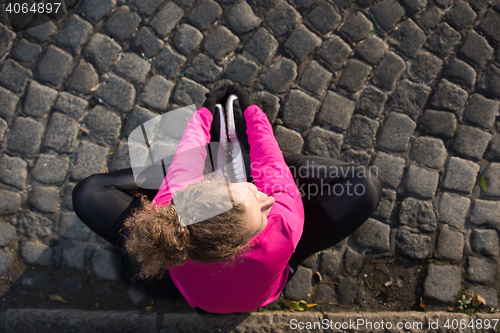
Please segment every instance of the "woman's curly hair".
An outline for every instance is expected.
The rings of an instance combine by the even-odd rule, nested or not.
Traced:
[[[185,226],[180,225],[174,204],[158,207],[150,202],[145,195],[140,195],[141,206],[133,211],[126,219],[124,223],[125,239],[124,247],[129,255],[137,255],[137,260],[142,263],[142,269],[138,276],[142,278],[163,278],[169,267],[181,265],[189,258],[206,263],[212,263],[229,258],[234,259],[236,254],[247,252],[251,247],[251,242],[247,242],[245,235],[246,224],[245,215],[247,209],[242,201],[231,209],[204,221]],[[186,190],[201,186],[207,187],[206,192],[211,193],[213,182],[203,182],[196,184],[191,184]],[[196,205],[196,201],[191,204]]]

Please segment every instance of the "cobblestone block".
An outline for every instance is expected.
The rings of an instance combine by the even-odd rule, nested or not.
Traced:
[[[392,95],[392,101],[391,106],[396,110],[404,112],[414,120],[416,120],[421,114],[423,108],[426,103],[429,96],[431,92],[431,88],[424,84],[414,83],[406,79],[405,78],[398,86],[395,90]]]
[[[0,58],[3,58],[4,55],[7,54],[11,46],[13,41],[15,40],[16,36],[12,31],[2,24],[0,24]]]
[[[362,62],[355,59],[348,59],[346,66],[342,70],[340,77],[339,83],[339,87],[346,90],[350,92],[355,92],[361,89],[365,81],[370,73],[372,68]]]
[[[387,184],[393,188],[397,188],[401,181],[405,164],[405,159],[387,154],[379,151],[372,162],[372,166],[376,168],[377,174],[381,181]]]
[[[469,1],[468,1],[470,6],[477,12],[481,11],[483,9],[488,5],[489,1],[487,0],[471,0]]]
[[[385,121],[379,133],[377,144],[383,148],[394,151],[403,152],[408,149],[410,138],[416,128],[416,124],[411,119],[411,118],[403,114],[396,112],[391,112]]]
[[[62,249],[61,254],[61,268],[66,270],[70,270],[83,271],[85,264],[85,254],[87,250],[86,248],[79,246],[73,246],[71,247],[66,247]]]
[[[165,43],[161,40],[155,37],[151,31],[146,27],[141,27],[135,35],[133,39],[132,44],[135,48],[143,52],[146,58],[150,58],[154,56],[164,47]]]
[[[93,251],[91,259],[92,272],[98,279],[116,281],[120,280],[121,271],[122,267],[122,260],[121,255],[113,251],[105,250]]]
[[[199,46],[204,37],[202,33],[199,30],[188,24],[183,23],[179,27],[176,32],[173,40],[176,46],[187,55],[191,53],[195,49]],[[217,27],[216,30],[222,27]],[[224,47],[227,45],[223,45]]]
[[[216,20],[222,15],[223,11],[221,7],[215,2],[211,0],[204,0],[201,4],[192,10],[188,16],[188,19],[198,26],[201,30],[205,30]]]
[[[370,36],[364,41],[360,43],[356,50],[356,54],[371,65],[374,65],[378,63],[384,55],[388,49],[388,45],[382,40],[376,36]]]
[[[245,49],[259,60],[263,65],[276,53],[279,44],[272,34],[270,34],[263,26],[255,32],[245,45]]]
[[[307,136],[307,142],[305,152],[308,154],[332,158],[336,159],[339,158],[342,146],[343,140],[343,136],[340,134],[325,130],[319,127],[315,126],[309,132]]]
[[[500,250],[497,232],[494,230],[485,230],[475,229],[471,234],[470,244],[473,251],[489,257],[494,256],[498,256]]]
[[[233,81],[238,83],[243,86],[250,87],[256,79],[259,68],[253,61],[248,60],[241,55],[237,55],[233,61],[229,65],[226,71],[226,76]]]
[[[335,127],[345,131],[349,127],[356,103],[353,101],[335,92],[331,91],[327,91],[327,93],[319,112],[318,117],[319,121],[333,127]]]
[[[113,40],[107,36],[97,33],[91,39],[87,45],[84,51],[85,55],[89,60],[99,71],[103,72],[107,72],[111,66],[118,58],[121,49],[120,45]]]
[[[33,157],[38,151],[40,147],[43,131],[44,129],[41,123],[29,118],[18,117],[15,120],[10,130],[7,141],[7,145],[8,149],[25,155],[28,157]]]
[[[427,82],[434,79],[440,71],[443,65],[443,60],[442,60],[428,52],[423,51],[419,53],[414,59],[414,60],[411,64],[411,70],[415,76],[422,80]]]
[[[127,123],[125,128],[124,135],[125,135],[129,136],[132,131],[142,124],[158,116],[159,115],[146,109],[135,105],[128,117]]]
[[[427,274],[424,283],[424,297],[432,298],[441,302],[446,303],[454,301],[455,298],[460,289],[462,277],[461,276],[461,269],[457,266],[446,265],[442,266],[438,266],[434,264],[428,265]]]
[[[49,219],[40,215],[31,212],[27,210],[19,210],[17,214],[18,225],[17,226],[21,232],[30,237],[44,237],[52,234],[54,230],[54,226],[53,222]]]
[[[305,9],[306,9],[313,5],[318,1],[316,0],[295,0],[294,2],[301,7]]]
[[[352,304],[357,295],[358,289],[356,281],[350,277],[343,277],[338,280],[337,289],[338,299],[340,304],[345,305]]]
[[[109,13],[110,10],[116,6],[116,0],[84,0],[82,6],[82,11],[85,15],[93,20],[93,21],[98,22],[105,16]]]
[[[48,125],[43,141],[43,146],[54,149],[61,153],[71,153],[74,149],[79,131],[79,124],[73,119],[60,113],[57,112],[53,113]]]
[[[434,94],[431,100],[431,103],[434,107],[441,108],[453,111],[457,111],[461,109],[465,104],[468,98],[467,92],[456,85],[445,79],[442,79],[434,91]]]
[[[273,124],[275,123],[279,110],[280,104],[279,105],[280,99],[276,96],[271,94],[265,91],[260,91],[258,92],[254,92],[251,96],[251,103],[258,105],[261,109],[266,115],[270,123]]]
[[[349,247],[347,247],[344,257],[344,267],[348,274],[352,275],[356,275],[360,273],[360,272],[363,267],[363,255],[353,250]]]
[[[445,192],[440,198],[438,207],[439,211],[438,213],[439,221],[443,222],[460,230],[464,229],[465,223],[465,219],[470,206],[470,200],[469,198],[456,195]]]
[[[342,14],[346,9],[350,7],[354,1],[355,0],[334,0],[333,2],[337,7]]]
[[[341,252],[336,251],[332,251],[326,250],[321,252],[321,263],[320,272],[323,278],[330,280],[338,276],[339,272],[339,268],[342,262]]]
[[[161,76],[153,76],[150,80],[146,85],[140,94],[138,100],[142,103],[157,110],[164,111],[167,109],[167,105],[172,91],[174,86],[173,82],[167,80]]]
[[[323,60],[335,70],[340,69],[352,51],[348,44],[345,43],[339,36],[333,35],[327,40],[321,46],[316,53],[319,57]]]
[[[275,93],[283,93],[287,91],[290,87],[294,81],[297,75],[297,66],[295,62],[287,58],[282,57],[277,61],[271,65],[265,74],[261,76],[260,81],[265,87],[268,90]]]
[[[84,124],[89,131],[90,135],[95,137],[102,142],[108,145],[113,145],[120,134],[121,122],[121,118],[112,112],[108,111],[100,105],[96,105],[86,116],[83,121]]]
[[[476,199],[473,204],[470,216],[470,221],[474,224],[479,226],[486,225],[496,227],[500,226],[500,202],[496,201],[491,201]]]
[[[463,120],[467,121],[474,124],[478,125],[486,129],[490,128],[494,125],[497,114],[499,110],[500,104],[498,101],[488,99],[483,96],[479,94],[473,94],[470,99],[469,102],[465,108],[463,115]]]
[[[310,96],[298,89],[292,89],[287,96],[284,105],[283,118],[283,122],[288,126],[296,128],[307,129],[311,126],[320,103],[318,100]]]
[[[419,11],[423,9],[427,6],[427,2],[424,0],[405,0],[404,3],[404,4],[408,10],[412,13],[418,12]]]
[[[14,214],[20,206],[21,204],[21,198],[20,194],[15,192],[3,190],[0,190],[0,216],[9,215]],[[1,246],[6,246],[4,245],[0,245]]]
[[[420,231],[425,232],[431,233],[435,231],[437,226],[437,221],[435,213],[433,209],[433,205],[431,201],[423,201],[415,199],[411,197],[407,197],[402,201],[399,212],[399,220],[401,225],[405,225],[415,229],[419,229]]]
[[[17,59],[22,62],[31,63],[35,61],[43,49],[38,44],[32,43],[26,40],[27,39],[22,39],[12,48],[11,55]],[[1,55],[1,49],[0,52]]]
[[[459,30],[463,29],[474,21],[477,15],[467,3],[463,1],[456,1],[451,8],[447,11],[445,16],[450,25]]]
[[[479,81],[477,85],[478,88],[492,95],[497,98],[500,98],[500,68],[492,64],[486,69],[483,75]]]
[[[456,118],[454,114],[450,112],[444,111],[426,110],[423,116],[418,119],[419,125],[425,129],[432,134],[439,136],[452,137],[454,136],[454,133],[457,127],[457,122]]]
[[[20,244],[20,256],[24,263],[28,265],[48,266],[49,267],[53,266],[54,262],[54,250],[50,247],[46,245],[36,241],[27,241]]]
[[[318,62],[312,60],[308,65],[302,74],[299,81],[299,85],[306,90],[314,94],[318,95],[322,95],[325,89],[332,78],[332,74],[321,66]]]
[[[58,86],[63,80],[67,75],[73,61],[73,57],[62,50],[52,45],[48,47],[48,48],[44,55],[43,55],[36,68],[37,75],[47,82],[54,86]]]
[[[452,2],[454,1],[450,0],[436,0],[435,3],[439,6],[445,8],[443,7],[448,7],[451,3]]]
[[[243,1],[234,5],[229,11],[226,17],[226,20],[233,31],[238,34],[244,34],[256,28],[262,23],[262,19],[261,19],[253,13],[252,9],[248,3]]]
[[[68,78],[65,83],[66,89],[74,91],[86,95],[90,95],[94,92],[92,90],[99,82],[99,78],[97,73],[92,65],[82,60],[75,68]]]
[[[460,43],[461,37],[460,33],[453,29],[446,23],[441,23],[432,33],[427,40],[427,46],[432,52],[441,57],[445,57],[452,51],[455,46]]]
[[[4,120],[0,118],[0,142],[4,140],[3,139],[8,127],[8,123]]]
[[[209,55],[217,61],[220,62],[231,52],[239,45],[240,39],[231,32],[230,30],[223,26],[217,26],[214,30],[205,40],[203,45],[204,49],[207,53]]]
[[[490,38],[496,42],[500,42],[500,14],[492,9],[489,9],[479,25],[478,28],[480,30],[489,38]]]
[[[468,32],[466,39],[458,50],[458,54],[465,58],[467,62],[476,68],[481,68],[487,63],[489,59],[493,56],[494,50],[488,43],[486,39],[478,34],[473,30]]]
[[[484,176],[487,182],[487,190],[482,193],[487,196],[500,197],[500,163],[490,163],[490,164],[484,173]]]
[[[79,119],[88,105],[88,101],[78,97],[66,92],[61,92],[54,106],[56,110],[63,112],[69,116],[77,120]]]
[[[491,134],[488,133],[471,126],[465,125],[458,125],[458,133],[453,144],[452,148],[461,156],[472,159],[477,160],[481,159],[486,149],[491,138]]]
[[[397,1],[391,0],[384,0],[371,7],[371,10],[374,16],[376,23],[383,29],[387,31],[391,29],[405,14],[404,9]]]
[[[421,136],[414,140],[411,145],[410,155],[410,159],[431,168],[437,169],[441,169],[445,161],[447,154],[446,149],[442,141],[442,140],[436,138]]]
[[[366,17],[361,11],[357,11],[356,13],[349,17],[340,30],[340,32],[346,36],[355,43],[363,39],[371,32],[373,28],[373,24]]]
[[[16,230],[12,225],[5,223],[0,223],[0,246],[4,247],[11,243],[11,241],[15,238],[16,234]]]
[[[205,94],[210,91],[200,84],[196,83],[196,82],[186,78],[181,78],[177,85],[173,96],[174,102],[182,106],[187,106],[187,105],[195,104],[197,110],[198,109],[203,106],[202,105],[205,99]]]
[[[342,152],[341,160],[346,162],[349,163],[361,165],[366,166],[369,164],[371,155],[364,151],[358,151],[353,149],[349,149]]]
[[[341,16],[337,12],[332,5],[331,5],[326,1],[320,1],[317,6],[310,11],[307,17],[308,21],[322,34],[325,34],[334,29],[338,25],[341,20]]]
[[[184,6],[185,7],[190,7],[194,4],[195,0],[176,0],[176,2]],[[235,1],[233,0],[221,0],[218,2],[229,5],[233,3]]]
[[[353,233],[353,239],[356,244],[364,248],[372,249],[383,252],[390,250],[390,226],[371,218],[369,218],[364,224]]]
[[[279,145],[281,150],[287,152],[300,154],[304,143],[302,136],[298,132],[291,130],[279,125],[274,128],[274,134]]]
[[[6,120],[10,120],[16,109],[16,107],[19,101],[19,97],[14,94],[10,91],[1,87],[0,88],[0,117],[4,118]]]
[[[40,22],[46,22],[44,23],[36,26],[36,27],[25,30],[27,34],[39,43],[43,43],[53,35],[55,34],[57,30],[57,26],[51,21],[46,17],[41,18]]]
[[[495,261],[487,259],[469,256],[468,260],[467,279],[472,282],[481,283],[489,283],[493,281],[495,277],[497,270],[497,265]]]
[[[374,71],[374,75],[377,80],[382,88],[386,90],[392,90],[395,86],[397,82],[405,70],[406,65],[402,58],[393,52],[392,51],[388,51],[376,70]]]
[[[396,252],[400,254],[408,257],[414,259],[425,259],[428,255],[431,242],[431,238],[428,236],[416,233],[413,233],[407,230],[400,230],[396,233]]]
[[[61,216],[58,227],[58,233],[60,237],[73,240],[87,241],[91,232],[91,231],[78,217],[75,213],[65,213],[61,213]]]
[[[126,142],[120,142],[116,151],[113,155],[110,161],[109,166],[109,171],[113,171],[125,169],[131,167],[131,165],[128,145],[130,145]]]
[[[61,190],[61,199],[60,206],[61,204],[61,209],[69,210],[73,210],[73,205],[72,196],[73,190],[76,185],[77,184],[71,183],[67,183],[69,184],[64,185]]]
[[[153,62],[153,66],[157,74],[165,76],[167,79],[171,79],[175,78],[178,74],[182,65],[186,62],[186,57],[183,56],[174,51],[169,45],[166,45]]]
[[[106,165],[106,160],[108,153],[108,148],[101,147],[89,142],[84,141],[79,144],[77,151],[77,155],[76,162],[70,169],[70,178],[73,180],[80,180],[84,179],[93,174],[99,173],[103,172]]]
[[[265,21],[276,37],[279,37],[285,34],[301,22],[301,17],[299,13],[291,6],[285,2],[279,2],[276,6],[265,14]]]
[[[434,197],[437,187],[439,179],[439,173],[436,171],[427,170],[413,164],[409,166],[406,176],[406,188],[409,193],[428,199],[432,199]]]
[[[376,118],[379,117],[388,98],[388,96],[377,88],[373,86],[367,86],[363,91],[357,107],[359,112],[368,116],[372,118]]]
[[[23,91],[29,78],[31,77],[32,73],[31,71],[23,67],[16,62],[10,59],[8,59],[5,63],[0,71],[0,84],[12,91],[20,95]]]
[[[421,24],[426,28],[429,29],[433,29],[438,25],[441,20],[442,16],[442,12],[441,11],[437,6],[433,6],[431,5],[423,14],[420,19]]]
[[[185,72],[186,77],[187,77],[201,83],[209,83],[214,82],[222,71],[223,67],[217,66],[209,57],[202,53],[200,53],[194,58],[188,66]]]
[[[142,83],[146,78],[151,68],[151,64],[147,61],[138,56],[134,53],[125,53],[115,66],[115,71],[122,76],[130,80],[135,83]]]
[[[0,179],[3,183],[14,186],[22,190],[24,190],[26,184],[27,172],[27,163],[22,159],[18,157],[10,157],[4,153],[0,160]]]
[[[312,270],[299,265],[297,270],[290,280],[287,283],[284,289],[283,294],[286,298],[294,300],[298,300],[309,299],[311,295],[311,290],[312,286],[311,282],[312,278]]]
[[[400,25],[398,29],[393,32],[390,37],[390,41],[406,56],[410,58],[415,56],[421,49],[426,40],[426,35],[418,26],[413,20],[408,19]]]
[[[466,85],[470,88],[474,87],[476,80],[476,73],[474,69],[466,63],[454,57],[448,64],[447,68],[443,72],[443,76],[447,78],[451,81],[457,82],[457,83]]]
[[[131,12],[129,6],[120,6],[106,21],[104,25],[104,29],[111,37],[120,42],[122,42],[129,38],[134,33],[138,26],[141,21],[141,17],[135,12]],[[150,24],[151,25],[154,20],[154,18]]]
[[[394,207],[394,203],[396,199],[396,191],[395,191],[388,189],[382,189],[382,197],[380,203],[377,208],[373,214],[376,218],[377,217],[387,220],[390,218],[392,211]]]
[[[493,140],[491,140],[491,142],[489,146],[489,153],[488,151],[489,157],[490,157],[495,160],[500,160],[500,136],[495,136]]]
[[[64,156],[57,156],[45,154],[41,154],[35,164],[34,168],[31,173],[31,176],[37,181],[41,183],[58,185],[63,183],[66,177],[67,172],[69,167],[69,158]]]
[[[149,24],[154,31],[162,38],[164,38],[168,36],[172,30],[180,21],[184,15],[184,10],[173,2],[170,1],[165,4],[157,14],[152,19]],[[194,9],[189,17],[194,16],[200,17],[204,15],[206,16],[211,14],[208,12],[200,12],[198,8],[205,6],[203,3],[202,5]],[[208,17],[203,17],[204,20],[208,19]],[[211,10],[211,8],[206,8],[206,10]],[[205,27],[201,29],[207,29]],[[219,6],[214,3],[217,7]],[[197,14],[192,14],[196,12]]]
[[[29,204],[37,210],[44,213],[53,213],[57,211],[59,202],[59,191],[57,188],[53,188],[38,186],[34,186],[29,196]]]
[[[367,148],[372,147],[372,143],[377,131],[379,126],[379,122],[363,116],[359,115],[355,115],[353,118],[353,122],[350,128],[349,133],[350,143],[356,145]]]
[[[324,304],[328,304],[328,303],[333,301],[334,303],[336,300],[336,294],[333,288],[326,284],[319,284],[316,288],[313,300],[314,303]],[[320,275],[324,276],[323,274]]]
[[[0,276],[4,276],[8,274],[9,271],[13,260],[12,255],[10,252],[5,252],[7,251],[0,250]]]
[[[137,10],[141,15],[150,16],[152,15],[164,0],[130,0],[130,4],[136,6]]]
[[[67,21],[65,26],[59,33],[55,39],[56,43],[61,46],[70,49],[73,54],[78,54],[82,45],[87,41],[91,34],[93,29],[92,25],[74,13]]]
[[[476,163],[469,161],[456,157],[451,157],[448,163],[446,168],[446,172],[444,178],[442,182],[442,187],[448,189],[454,190],[467,193],[471,193],[472,190],[476,182],[477,174],[480,168]]]
[[[41,118],[47,115],[57,97],[58,93],[57,91],[48,87],[39,84],[35,81],[31,81],[31,82],[27,90],[26,100],[25,100],[23,108],[23,113],[30,116],[37,118]]]
[[[322,42],[321,38],[320,38],[309,30],[301,23],[297,28],[296,27],[285,42],[284,45],[285,50],[291,54],[299,63],[302,63]]]
[[[133,85],[118,77],[114,75],[110,75],[108,79],[102,83],[96,91],[95,94],[100,98],[106,103],[116,108],[120,111],[124,113],[129,111],[134,103],[135,97],[135,90]]]

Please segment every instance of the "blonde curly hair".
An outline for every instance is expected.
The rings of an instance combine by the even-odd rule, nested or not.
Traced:
[[[173,202],[166,206],[157,207],[144,195],[139,195],[141,206],[133,211],[124,222],[123,235],[125,239],[124,246],[127,253],[132,256],[137,255],[137,260],[142,263],[142,268],[139,274],[139,278],[163,278],[168,270],[168,266],[178,266],[186,262],[187,258],[206,263],[213,263],[225,259],[235,259],[235,255],[245,253],[251,249],[252,242],[247,242],[246,231],[246,216],[247,208],[242,201],[231,209],[204,221],[181,227]],[[213,193],[217,186],[216,182],[203,182],[196,184],[191,184],[186,190],[193,190],[193,187],[207,187],[199,192]],[[194,199],[192,205],[198,204]]]

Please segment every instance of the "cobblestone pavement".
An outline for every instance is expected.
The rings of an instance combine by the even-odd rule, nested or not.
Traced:
[[[205,92],[227,81],[244,85],[269,117],[282,150],[330,157],[376,168],[383,183],[383,200],[374,215],[346,241],[307,259],[286,286],[283,295],[266,309],[274,309],[288,299],[319,303],[317,309],[401,310],[420,309],[420,299],[427,309],[446,309],[465,290],[472,290],[484,297],[491,308],[497,306],[500,214],[500,146],[499,123],[500,77],[500,3],[487,0],[400,0],[289,0],[218,0],[83,0],[61,20],[15,34],[11,31],[5,14],[1,17],[0,34],[0,292],[0,308],[17,307],[104,309],[142,309],[154,297],[158,309],[191,309],[169,282],[148,284],[129,279],[137,267],[87,228],[72,211],[71,193],[76,183],[92,174],[129,167],[126,135],[137,125],[157,115],[189,104],[202,105]],[[53,303],[48,294],[61,295],[69,304]]]

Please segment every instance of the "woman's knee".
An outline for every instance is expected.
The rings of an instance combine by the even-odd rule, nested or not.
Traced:
[[[100,182],[98,174],[87,177],[87,178],[80,181],[75,187],[72,193],[73,204],[75,212],[80,212],[84,211],[88,209],[92,206],[92,200],[97,192],[102,186],[102,182]]]
[[[382,194],[382,184],[380,180],[374,172],[368,170],[364,175],[353,180],[354,186],[355,194],[359,196],[362,202],[364,209],[368,210],[372,212],[376,210],[381,200]]]

